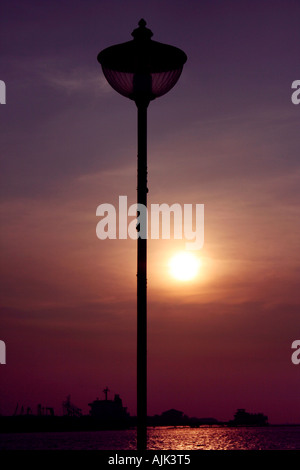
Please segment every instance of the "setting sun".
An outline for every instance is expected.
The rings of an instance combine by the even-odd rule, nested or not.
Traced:
[[[170,270],[171,275],[178,280],[185,281],[191,280],[197,275],[199,267],[199,261],[196,256],[189,252],[181,252],[172,257],[169,264]]]

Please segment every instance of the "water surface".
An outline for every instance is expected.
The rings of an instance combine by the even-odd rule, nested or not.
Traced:
[[[169,428],[148,428],[148,450],[300,450],[300,426],[271,426],[269,427],[237,428],[215,427],[191,428],[187,427]],[[122,430],[117,431],[77,432],[63,432],[8,434],[0,434],[0,450],[132,450],[136,450],[136,430]]]

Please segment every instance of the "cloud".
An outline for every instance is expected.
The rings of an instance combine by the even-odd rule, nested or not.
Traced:
[[[47,73],[42,70],[41,73],[44,79],[53,87],[69,94],[78,93],[91,93],[95,94],[110,93],[112,89],[111,88],[102,74],[97,75],[94,70],[90,71],[84,68],[79,68],[71,71],[66,71],[66,70],[57,72],[56,70],[47,71]]]

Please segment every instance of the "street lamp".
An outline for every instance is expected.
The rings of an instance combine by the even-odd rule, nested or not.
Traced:
[[[167,93],[178,81],[187,58],[185,53],[176,47],[160,43],[152,40],[153,32],[146,27],[146,20],[140,19],[138,27],[132,32],[133,40],[106,48],[98,54],[97,58],[102,67],[104,75],[111,86],[120,94],[134,101],[137,107],[138,115],[138,140],[137,171],[137,203],[147,208],[147,109],[150,101]],[[143,451],[147,449],[147,226],[146,211],[139,214],[140,225],[141,229],[137,241],[137,451]]]

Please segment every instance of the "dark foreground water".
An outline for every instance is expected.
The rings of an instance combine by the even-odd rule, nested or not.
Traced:
[[[236,428],[214,427],[192,429],[188,427],[176,428],[149,428],[148,433],[148,450],[300,450],[300,426],[271,426],[263,428]],[[74,432],[11,434],[0,434],[0,450],[136,450],[136,434],[135,430],[118,431]]]

